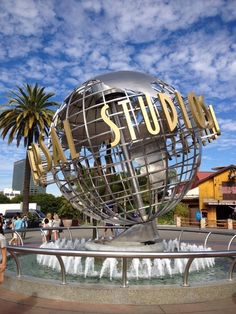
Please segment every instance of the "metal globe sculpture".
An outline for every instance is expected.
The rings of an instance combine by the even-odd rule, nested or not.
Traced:
[[[193,117],[187,97],[182,99],[184,106],[192,128],[186,128],[180,104],[176,99],[176,90],[171,86],[158,79],[142,73],[125,71],[98,76],[86,82],[76,89],[67,97],[55,116],[53,125],[67,161],[52,166],[52,171],[54,179],[64,196],[77,208],[87,215],[99,220],[103,220],[122,225],[128,225],[143,224],[149,222],[171,210],[183,197],[190,187],[194,179],[196,171],[200,163],[202,142],[201,133]],[[164,108],[157,94],[168,95],[175,107],[175,118],[168,103]],[[166,116],[171,120],[177,119],[171,130],[171,122],[167,123]]]

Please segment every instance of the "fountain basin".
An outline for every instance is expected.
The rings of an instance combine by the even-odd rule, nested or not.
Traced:
[[[24,294],[30,296],[34,295],[38,297],[54,299],[60,300],[75,301],[83,303],[102,304],[133,304],[137,305],[174,304],[208,301],[230,297],[236,292],[236,283],[234,282],[225,281],[202,284],[195,284],[190,287],[183,287],[179,285],[157,286],[145,286],[141,285],[131,286],[127,288],[112,285],[80,284],[71,283],[70,285],[63,285],[53,280],[36,279],[31,277],[25,276],[18,278],[8,272],[4,284],[5,288],[21,293],[24,291]]]
[[[236,253],[234,250],[228,251],[214,251],[207,256],[215,257],[216,267],[209,269],[210,273],[193,271],[189,274],[191,287],[181,287],[182,275],[167,276],[153,280],[145,279],[141,285],[139,280],[133,280],[129,279],[128,288],[121,286],[121,280],[115,280],[109,281],[109,277],[104,281],[105,278],[93,281],[78,275],[74,276],[68,274],[67,277],[69,284],[64,284],[59,281],[62,277],[61,272],[53,272],[51,268],[42,266],[36,263],[36,254],[42,254],[39,249],[31,248],[9,247],[10,252],[16,252],[22,267],[22,275],[15,276],[15,271],[16,265],[14,260],[9,259],[8,268],[6,275],[5,287],[22,293],[23,290],[26,295],[35,295],[46,298],[69,300],[75,300],[83,303],[138,304],[166,304],[200,302],[226,298],[232,296],[236,291],[236,280],[231,275],[231,281],[227,280],[229,268],[232,262],[232,258]],[[103,256],[103,260],[107,256],[114,256],[109,252],[106,254],[96,254],[90,251],[84,254],[81,251],[80,256],[84,259],[88,256],[100,256],[99,259]],[[71,252],[67,254],[65,250],[61,250],[59,254],[69,258],[70,254],[77,257],[73,252],[73,247]],[[195,259],[194,253],[188,252],[179,254],[184,259],[188,258],[192,255]],[[47,279],[40,278],[35,272],[39,268],[45,274]],[[228,242],[228,248],[229,250],[235,236],[231,234],[231,238]],[[218,259],[224,267],[219,271],[217,267]],[[57,273],[57,280],[52,279],[52,273]],[[26,260],[30,263],[24,266],[22,259]],[[195,280],[201,275],[203,275],[200,282]],[[33,256],[35,264],[27,257]],[[142,253],[148,257],[154,253]],[[210,232],[205,240],[205,246],[209,238]],[[172,280],[178,276],[177,284]],[[209,276],[211,277],[211,281],[204,280]],[[52,250],[52,254],[58,254],[56,250]],[[28,276],[28,270],[31,270],[31,276]],[[46,249],[45,254],[49,256],[49,252]],[[222,240],[227,245],[227,240]],[[133,256],[129,256],[129,262]],[[174,255],[166,254],[169,257]],[[225,260],[229,262],[225,265]],[[11,262],[14,267],[10,267]],[[223,232],[217,232],[221,235]],[[23,255],[19,254],[24,251]],[[221,273],[220,277],[217,275]]]

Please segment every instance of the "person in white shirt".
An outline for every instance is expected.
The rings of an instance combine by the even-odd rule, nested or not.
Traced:
[[[59,228],[61,223],[61,219],[59,218],[58,214],[55,213],[53,217],[53,223],[52,227]],[[53,238],[54,236],[54,241],[58,240],[59,236],[59,229],[54,229],[56,230],[52,230]]]
[[[47,213],[47,214],[42,223],[43,223],[43,226],[46,218],[48,219],[47,227],[51,228],[53,225],[53,220],[52,215],[51,213]],[[48,242],[51,241],[52,230],[48,230],[47,240]]]

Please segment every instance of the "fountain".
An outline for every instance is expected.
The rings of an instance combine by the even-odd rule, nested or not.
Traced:
[[[145,279],[150,279],[159,277],[170,276],[177,274],[183,274],[188,259],[176,259],[172,261],[169,259],[160,259],[156,258],[152,260],[147,258],[141,259],[137,258],[133,258],[130,263],[128,271],[128,278]],[[87,257],[85,258],[69,256],[64,256],[63,260],[67,274],[83,276],[84,278],[89,277],[97,277],[101,278],[105,276],[111,280],[114,278],[121,278],[121,262],[114,258],[106,258],[103,262],[101,266],[96,267],[96,261],[94,257]],[[86,241],[83,239],[75,239],[75,241],[64,239],[55,242],[45,243],[41,245],[41,248],[59,249],[78,250],[86,250],[86,244],[93,242],[90,240]],[[180,245],[177,239],[168,241],[163,240],[163,244],[164,252],[176,252],[208,251],[212,248],[205,248],[201,245],[199,246],[182,242]],[[43,255],[37,254],[37,262],[54,270],[60,272],[60,265],[55,255]],[[198,271],[213,267],[215,263],[214,258],[206,258],[202,259],[196,259],[193,263],[191,271]]]
[[[89,251],[85,250],[86,243],[93,241],[80,238],[70,239],[63,238],[55,242],[45,243],[41,247],[13,246],[7,247],[14,259],[9,259],[4,287],[29,295],[35,294],[39,297],[75,301],[83,303],[124,304],[169,304],[199,302],[226,298],[231,296],[236,290],[235,280],[231,280],[235,264],[236,251],[231,248],[236,235],[231,231],[231,240],[227,239],[229,233],[218,231],[209,232],[205,238],[204,245],[194,244],[186,240],[179,242],[183,231],[178,229],[181,233],[178,239],[168,240],[162,240],[164,252],[159,253],[137,252],[109,252]],[[207,244],[210,234],[220,234],[221,240],[226,236],[224,243],[228,251],[211,250]],[[163,238],[170,235],[170,231],[176,233],[176,228],[160,228]],[[184,231],[193,234],[193,230],[185,229]],[[191,271],[190,280],[186,277]],[[12,272],[16,268],[17,276]],[[124,263],[125,259],[127,263],[124,270]],[[191,287],[187,286],[190,281]],[[194,231],[199,234],[199,230]],[[223,257],[232,258],[230,260]],[[190,269],[186,271],[191,264]]]

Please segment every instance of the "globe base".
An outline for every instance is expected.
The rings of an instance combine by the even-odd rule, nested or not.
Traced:
[[[160,237],[158,232],[156,223],[155,218],[154,220],[147,222],[139,224],[136,224],[132,226],[131,227],[120,234],[113,240],[112,241],[113,243],[124,242],[132,242],[146,244],[152,244],[156,243],[160,241]]]
[[[96,240],[94,241],[90,241],[85,244],[85,249],[89,251],[106,251],[113,252],[120,251],[125,252],[129,251],[134,252],[163,252],[164,248],[162,241],[152,244],[146,244],[135,242],[122,242],[108,241]]]
[[[139,251],[146,252],[163,252],[164,247],[163,246],[163,242],[159,235],[156,224],[155,220],[153,220],[148,222],[134,225],[128,229],[124,231],[113,239],[109,240],[103,239],[99,239],[92,241],[87,242],[85,245],[85,249],[95,251],[95,250],[100,251],[131,251],[135,252]]]

